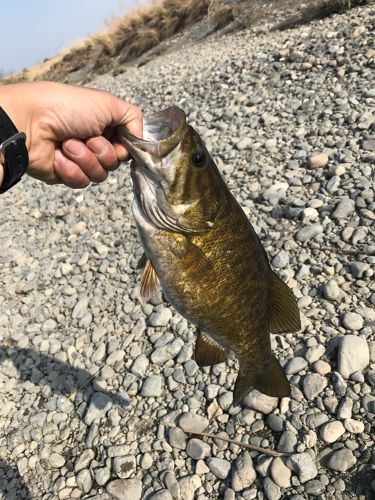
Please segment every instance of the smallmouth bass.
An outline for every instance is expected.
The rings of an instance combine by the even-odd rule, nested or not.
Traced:
[[[119,127],[118,135],[132,156],[131,171],[134,191],[133,212],[145,255],[143,262],[144,267],[140,293],[142,301],[147,301],[160,285],[166,297],[177,311],[197,327],[198,333],[194,356],[198,366],[208,366],[226,361],[231,350],[237,356],[240,366],[234,389],[233,402],[237,403],[253,388],[271,396],[283,397],[290,395],[290,385],[271,348],[270,333],[295,332],[301,328],[298,308],[291,290],[271,269],[265,250],[243,210],[230,191],[198,134],[187,122],[185,113],[177,107],[171,107],[144,118],[144,139],[133,137],[124,127]]]

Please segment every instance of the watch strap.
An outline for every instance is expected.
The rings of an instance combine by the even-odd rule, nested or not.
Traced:
[[[0,193],[4,193],[18,182],[27,170],[29,159],[26,144],[26,136],[23,132],[19,132],[12,121],[4,110],[0,106],[0,153],[2,153],[3,159],[4,176],[2,184],[0,187]]]

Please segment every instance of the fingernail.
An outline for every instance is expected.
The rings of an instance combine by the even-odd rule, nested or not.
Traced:
[[[94,139],[87,141],[87,145],[91,151],[95,154],[99,156],[104,154],[107,150],[107,144],[102,142],[102,141]]]
[[[66,141],[63,145],[64,150],[73,156],[81,156],[83,152],[84,146],[82,142],[74,139],[69,139],[71,140]]]

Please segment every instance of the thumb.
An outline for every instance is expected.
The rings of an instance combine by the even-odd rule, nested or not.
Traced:
[[[142,111],[136,106],[132,104],[113,96],[112,95],[113,101],[112,124],[110,124],[114,127],[120,125],[124,125],[131,134],[137,137],[141,138],[143,133],[143,126]]]
[[[136,106],[118,98],[109,93],[108,96],[110,101],[107,108],[111,110],[111,123],[109,127],[109,134],[107,137],[111,142],[114,148],[119,161],[127,161],[129,158],[129,153],[119,138],[116,133],[116,127],[123,124],[131,134],[142,139],[143,133],[143,122],[141,110]]]

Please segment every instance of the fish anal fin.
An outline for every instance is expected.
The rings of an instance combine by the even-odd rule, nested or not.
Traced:
[[[196,362],[199,366],[208,366],[224,362],[228,359],[228,353],[226,349],[221,346],[208,335],[199,331],[198,333],[197,341],[196,341],[194,357]]]
[[[145,303],[156,293],[157,293],[160,287],[160,283],[155,271],[150,261],[147,259],[143,272],[142,278],[139,295],[141,303]]]
[[[255,370],[253,366],[240,362],[240,369],[236,381],[233,393],[233,398],[234,404],[238,404],[250,390],[255,389],[271,397],[288,397],[291,393],[290,385],[282,368],[275,356],[271,355],[269,361],[262,364],[261,369]]]
[[[299,310],[294,295],[290,289],[276,274],[272,272],[271,290],[270,294],[271,298],[270,330],[272,334],[290,332],[298,332],[301,328],[301,324]]]

